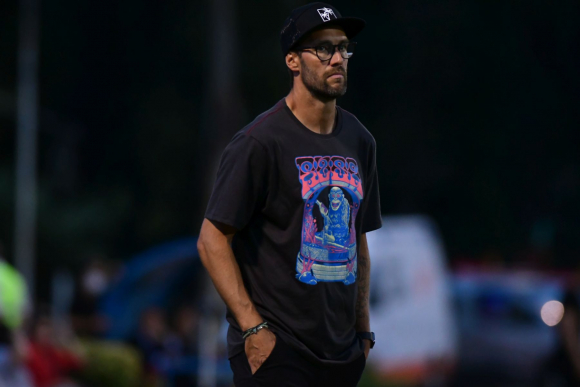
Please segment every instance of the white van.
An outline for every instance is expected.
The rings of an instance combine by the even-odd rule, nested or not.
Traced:
[[[376,335],[376,345],[369,357],[370,368],[379,378],[402,384],[419,385],[444,385],[452,371],[455,361],[457,343],[452,309],[450,275],[447,269],[445,255],[441,239],[432,221],[425,216],[383,216],[383,228],[367,234],[371,259],[371,292],[370,307],[371,327]]]

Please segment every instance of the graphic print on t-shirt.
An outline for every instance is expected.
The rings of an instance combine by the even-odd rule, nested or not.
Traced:
[[[302,185],[302,197],[305,203],[303,216],[301,248],[297,256],[296,275],[297,279],[307,284],[314,285],[321,281],[328,282],[343,282],[346,286],[354,283],[356,279],[357,265],[355,220],[363,195],[362,185],[358,171],[358,164],[354,158],[336,156],[302,156],[295,159],[296,165],[299,171],[299,179]]]

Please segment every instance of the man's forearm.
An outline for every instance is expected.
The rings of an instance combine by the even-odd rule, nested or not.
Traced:
[[[578,335],[577,330],[579,314],[574,309],[566,311],[560,324],[560,330],[564,347],[565,350],[577,374],[580,373],[580,351],[578,347]]]
[[[236,319],[241,329],[245,330],[260,324],[263,320],[255,308],[244,285],[239,267],[230,245],[233,232],[225,234],[221,231],[210,221],[205,219],[203,223],[198,242],[198,249],[200,256],[202,262],[209,274],[218,292]]]
[[[360,237],[360,243],[359,254],[357,258],[357,284],[358,288],[357,292],[356,311],[356,320],[355,327],[357,332],[366,332],[370,331],[369,305],[370,283],[370,256],[365,233]]]

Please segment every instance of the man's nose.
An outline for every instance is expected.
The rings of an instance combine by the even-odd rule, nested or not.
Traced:
[[[329,64],[332,66],[334,66],[342,64],[344,61],[344,59],[341,54],[338,48],[339,47],[334,47],[334,51],[333,53]]]

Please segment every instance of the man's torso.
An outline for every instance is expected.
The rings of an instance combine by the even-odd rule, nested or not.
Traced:
[[[240,203],[250,202],[255,206],[251,212],[242,216],[245,222],[236,224],[235,213],[228,219],[228,213],[240,211],[235,205],[221,204],[212,196],[206,217],[236,226],[244,225],[235,235],[232,245],[247,290],[258,311],[284,341],[311,360],[326,363],[351,362],[362,354],[362,345],[355,335],[356,278],[358,245],[363,223],[361,210],[364,206],[371,173],[374,161],[374,139],[355,117],[337,107],[337,123],[331,135],[321,135],[311,131],[299,122],[283,100],[235,135],[222,160],[225,164],[236,152],[243,153],[251,146],[254,156],[239,156],[240,161],[250,164],[248,175],[240,178],[261,180],[244,184],[251,184],[250,195],[256,196],[256,203],[244,193],[240,193]],[[244,349],[240,330],[232,315],[228,313],[230,328],[228,335],[229,353],[232,357]],[[215,189],[227,188],[227,179],[219,174]],[[375,218],[368,218],[366,229],[374,228]],[[226,197],[235,198],[237,193],[232,192]],[[374,191],[371,201],[379,200]],[[231,180],[240,179],[236,174]]]

